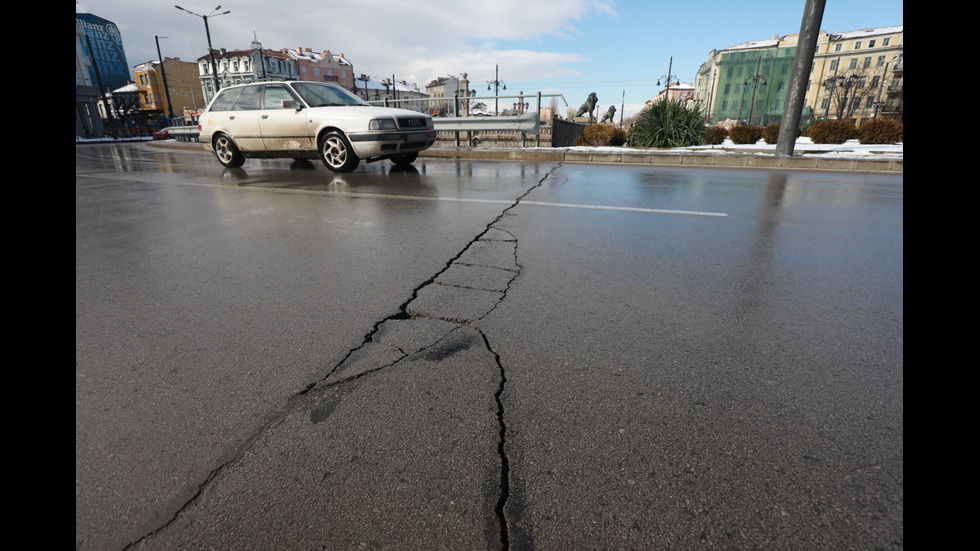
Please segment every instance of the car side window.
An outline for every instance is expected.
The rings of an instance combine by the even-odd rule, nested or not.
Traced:
[[[209,111],[231,111],[242,90],[240,89],[229,89],[227,90],[222,90],[211,104]]]
[[[233,110],[237,111],[246,110],[260,110],[260,99],[263,86],[249,86],[243,88],[241,93],[234,105]]]
[[[269,110],[272,109],[283,109],[282,101],[287,100],[291,100],[295,101],[295,99],[287,88],[280,86],[267,86],[265,90],[263,105],[263,109]]]

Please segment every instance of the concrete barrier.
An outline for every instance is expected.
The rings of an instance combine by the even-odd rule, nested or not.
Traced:
[[[829,157],[824,154],[794,155],[790,157],[781,157],[770,154],[762,154],[677,152],[664,150],[610,152],[606,149],[592,151],[586,148],[515,148],[511,149],[458,147],[460,148],[432,148],[422,153],[422,157],[460,158],[488,160],[518,160],[605,164],[624,164],[639,165],[732,168],[821,170],[850,171],[903,172],[903,160],[891,158],[879,159],[849,159],[837,157]]]

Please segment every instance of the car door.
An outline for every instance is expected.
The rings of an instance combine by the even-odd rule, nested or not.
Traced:
[[[305,109],[296,108],[303,105],[287,86],[283,85],[270,84],[265,87],[262,109],[259,118],[264,147],[271,151],[293,151],[312,150],[314,146]]]
[[[263,85],[245,86],[228,114],[227,127],[239,148],[244,151],[264,150],[259,122]]]

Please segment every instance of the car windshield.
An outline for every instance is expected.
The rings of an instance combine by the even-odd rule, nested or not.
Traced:
[[[310,107],[333,106],[365,106],[369,105],[364,101],[346,90],[337,86],[303,82],[297,82],[292,85],[295,90]]]

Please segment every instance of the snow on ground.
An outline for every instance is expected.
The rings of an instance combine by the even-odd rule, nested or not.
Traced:
[[[903,143],[889,145],[861,144],[856,140],[850,140],[842,144],[816,144],[806,137],[799,137],[796,142],[793,155],[821,155],[821,157],[864,158],[871,158],[885,160],[903,160]],[[727,138],[722,144],[665,149],[658,149],[658,151],[685,151],[701,153],[734,154],[775,154],[776,144],[768,144],[763,141],[748,145],[737,145]],[[588,150],[605,152],[650,151],[647,149],[633,149],[626,147],[585,147],[578,146],[566,148],[573,151],[580,150]]]

